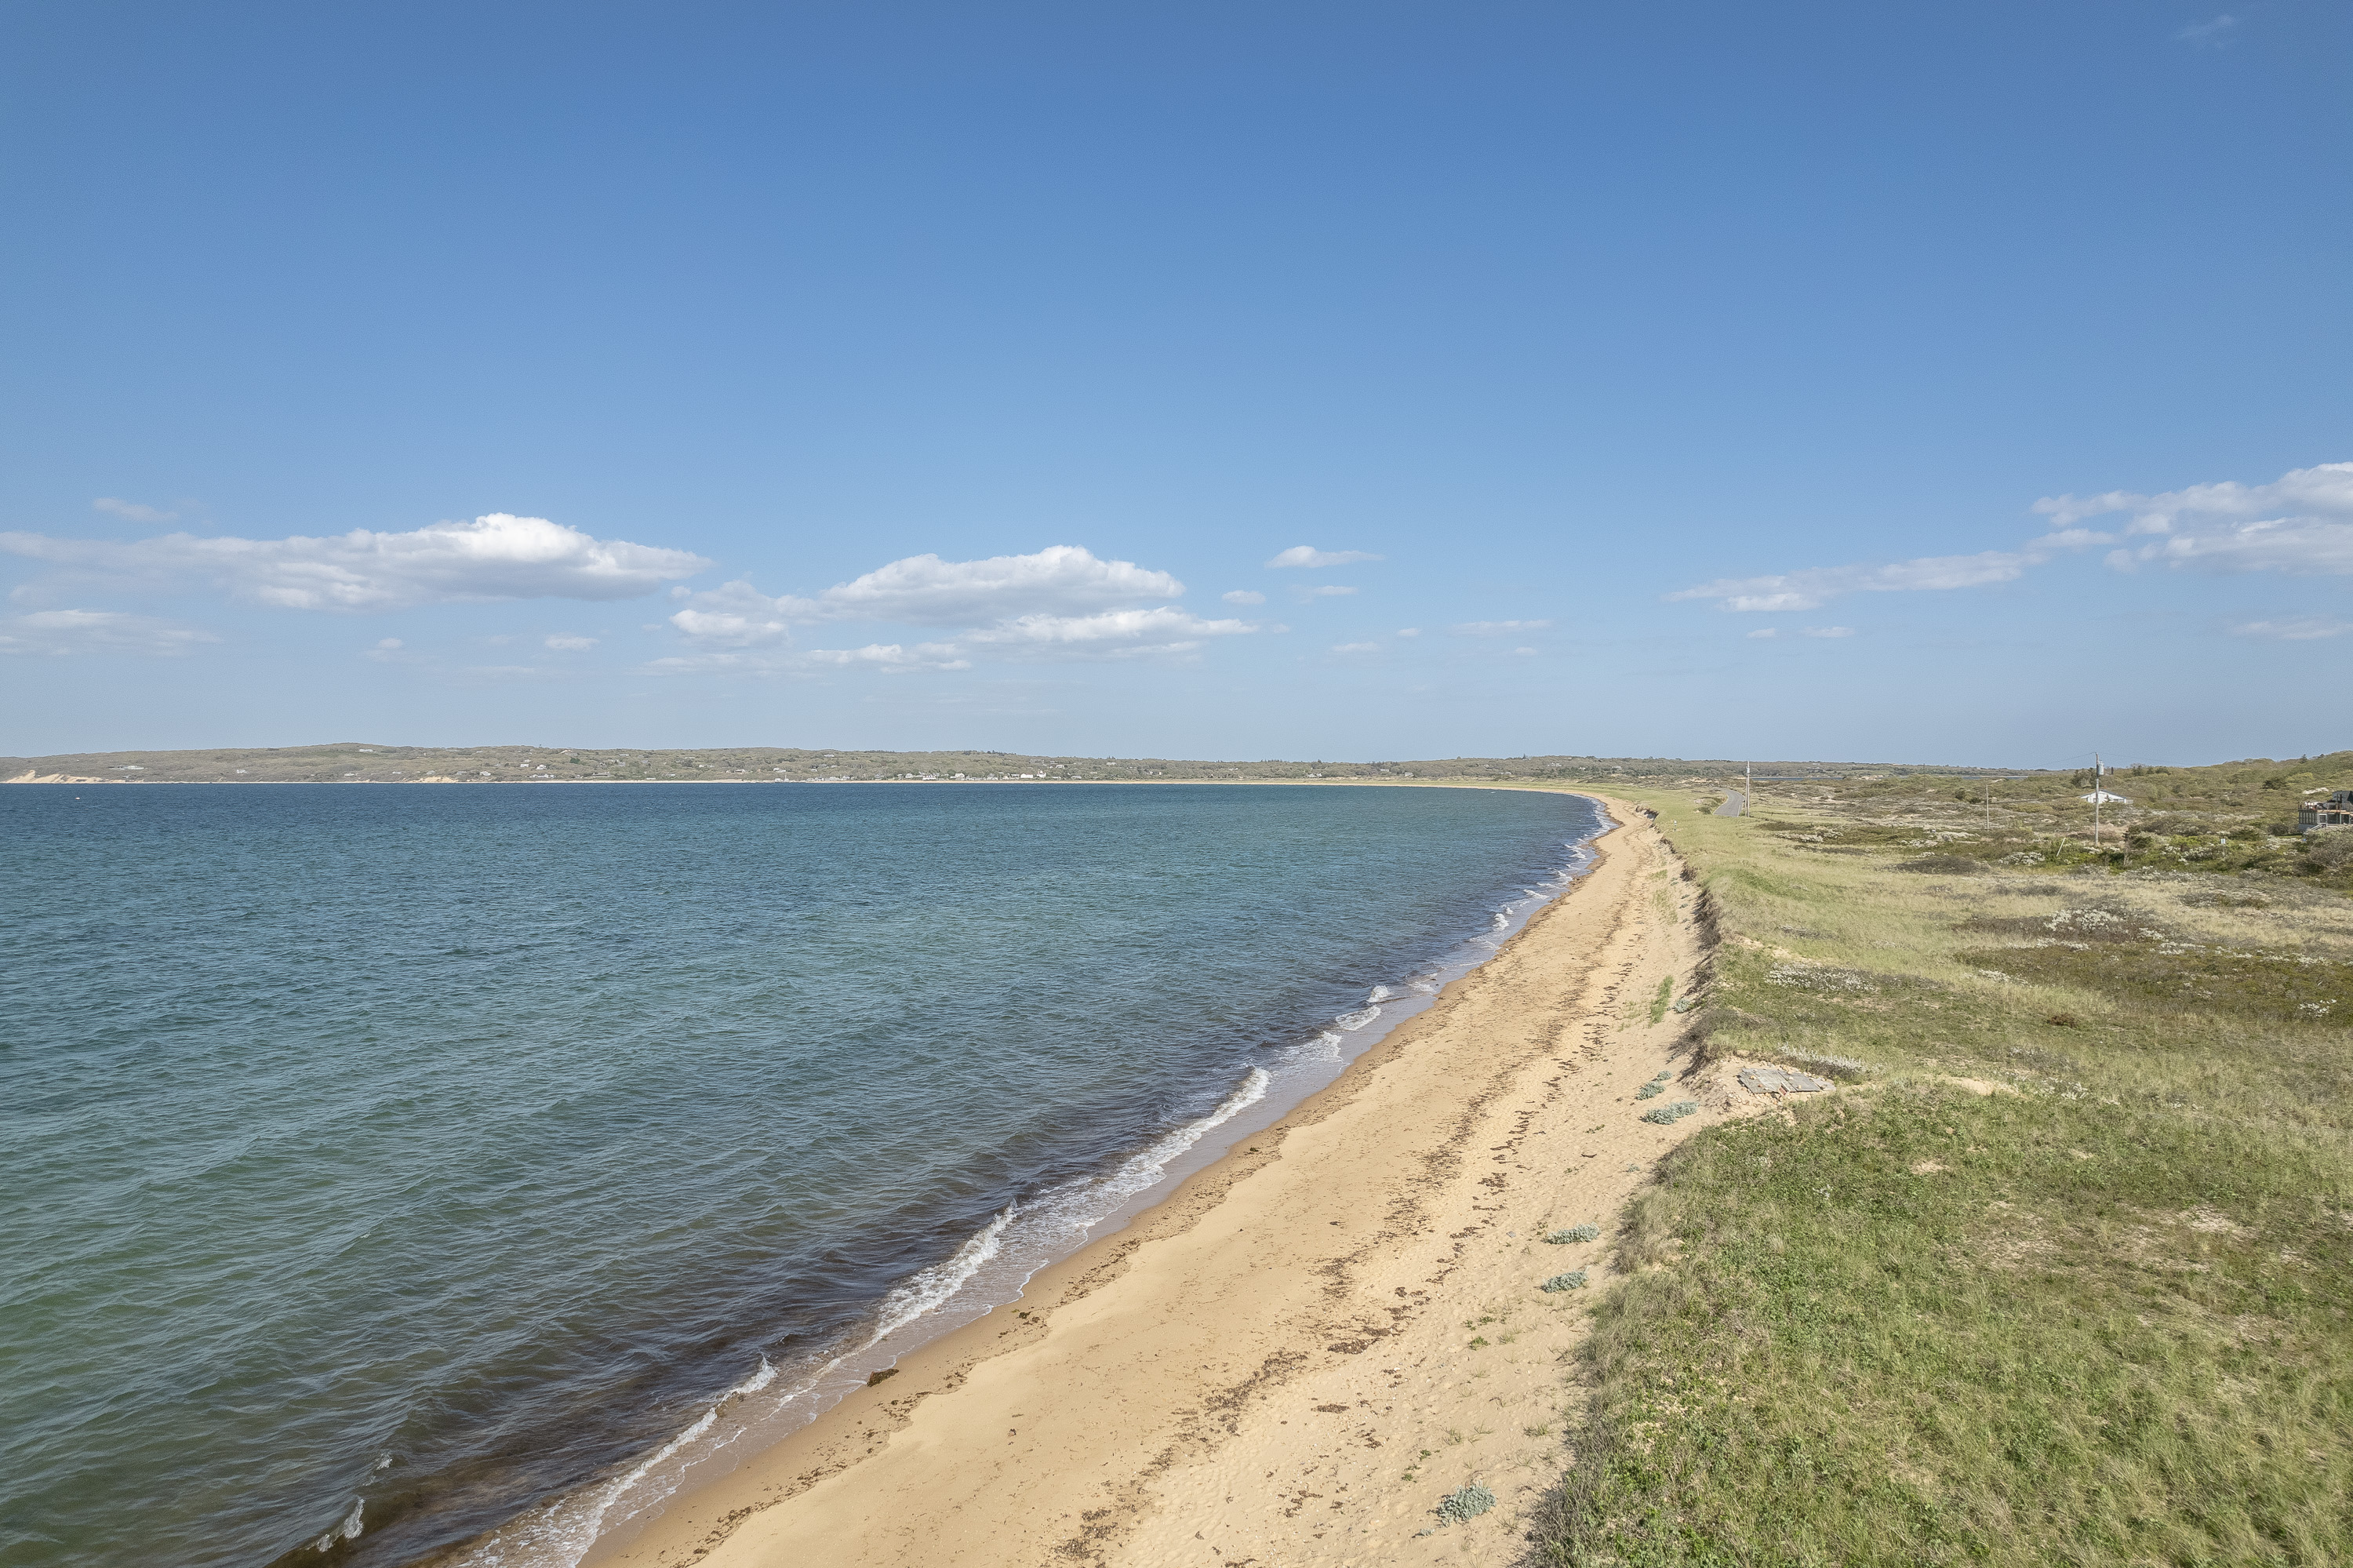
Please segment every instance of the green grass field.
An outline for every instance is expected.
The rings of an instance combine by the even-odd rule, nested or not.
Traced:
[[[1568,1417],[1569,1465],[1530,1548],[1537,1564],[2353,1563],[2353,907],[2339,852],[2270,831],[2314,783],[2343,787],[2353,755],[2309,763],[2150,772],[2109,785],[2137,799],[2096,851],[2069,779],[2000,789],[1989,824],[1981,789],[1924,777],[1802,788],[1741,820],[1701,815],[1709,794],[1654,798],[1721,933],[1689,1043],[1697,1066],[1727,1051],[1834,1074],[1843,1086],[1787,1114],[1718,1126],[1690,1140],[1617,1230],[1618,1263],[1631,1274],[1599,1303]]]

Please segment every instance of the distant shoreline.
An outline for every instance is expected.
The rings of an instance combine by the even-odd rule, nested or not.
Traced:
[[[322,780],[315,779],[142,779],[41,777],[2,779],[0,784],[34,786],[133,785],[176,787],[358,787],[550,785],[690,785],[1019,786],[1040,785],[1071,787],[1198,786],[1349,787],[1383,786],[1514,789],[1575,792],[1567,784],[1557,788],[1468,778],[1362,779],[447,779]]]

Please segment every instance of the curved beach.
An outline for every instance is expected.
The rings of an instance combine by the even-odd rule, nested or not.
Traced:
[[[1543,1280],[1578,1269],[1604,1283],[1602,1243],[1544,1244],[1545,1232],[1609,1222],[1673,1143],[1747,1103],[1721,1065],[1677,1087],[1704,1109],[1671,1128],[1639,1121],[1633,1092],[1669,1065],[1683,1020],[1651,1005],[1662,979],[1684,983],[1703,953],[1676,859],[1647,819],[1611,800],[1620,824],[1599,841],[1599,863],[1498,953],[1284,1118],[1188,1179],[1133,1224],[1038,1275],[1018,1301],[929,1344],[804,1428],[591,1550],[588,1564],[957,1564],[1419,1562],[1507,1550],[1524,1509],[1553,1477],[1567,1365],[1591,1288],[1540,1291]],[[1501,1499],[1484,1518],[1442,1528],[1430,1510],[1443,1495],[1476,1481]]]

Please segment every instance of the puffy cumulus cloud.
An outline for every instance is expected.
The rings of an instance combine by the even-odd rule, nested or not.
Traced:
[[[586,652],[596,646],[598,639],[583,635],[565,634],[554,634],[543,639],[544,646],[552,651],[564,652]]]
[[[1229,591],[1220,596],[1225,602],[1238,606],[1257,606],[1266,603],[1266,597],[1264,593],[1253,590],[1241,589]]]
[[[1333,645],[1331,652],[1341,655],[1358,655],[1377,652],[1381,644],[1370,641],[1357,641]]]
[[[1260,629],[1255,624],[1237,620],[1207,620],[1176,606],[1102,612],[1093,615],[1069,617],[1041,614],[1018,617],[966,633],[965,641],[1013,656],[1118,658],[1190,652],[1208,638],[1252,633]]]
[[[699,645],[718,650],[786,646],[791,644],[792,606],[797,601],[762,595],[747,582],[737,579],[714,589],[691,594],[681,588],[672,591],[685,601],[682,608],[669,618],[670,625]]]
[[[1124,561],[1100,559],[1082,546],[1056,546],[1030,554],[950,563],[931,553],[898,560],[807,599],[780,600],[797,619],[807,620],[870,620],[923,626],[965,625],[1035,614],[1076,615],[1182,597],[1186,586],[1172,575]]]
[[[1826,626],[1803,628],[1799,635],[1810,638],[1824,639],[1840,639],[1855,635],[1853,628],[1842,626]]]
[[[2324,640],[2353,632],[2353,622],[2326,615],[2309,615],[2238,623],[2228,628],[2232,635],[2259,640],[2296,641]]]
[[[2088,497],[2067,495],[2039,500],[2033,508],[2063,531],[2052,539],[2067,543],[2117,543],[2118,535],[2073,528],[2087,518],[2124,514],[2121,537],[2146,541],[2113,551],[2108,564],[2125,570],[2153,563],[2223,573],[2274,571],[2289,575],[2353,575],[2353,462],[2319,465],[2288,471],[2274,482],[2251,485],[2228,481],[2151,494],[2116,491]]]
[[[1550,619],[1464,622],[1456,624],[1448,629],[1453,635],[1499,638],[1523,635],[1528,632],[1551,629],[1554,623]]]
[[[1317,568],[1366,562],[1383,561],[1385,557],[1379,555],[1358,551],[1325,551],[1303,545],[1283,550],[1263,564],[1270,568]]]
[[[1778,630],[1774,628],[1764,628],[1746,632],[1746,637],[1750,640],[1767,640],[1778,638]]]
[[[700,594],[675,590],[682,603],[669,623],[702,652],[698,656],[659,661],[656,667],[673,671],[729,670],[773,673],[797,669],[869,667],[889,672],[967,669],[976,652],[1006,660],[1111,659],[1189,652],[1208,638],[1254,632],[1262,628],[1242,620],[1205,619],[1176,605],[1140,603],[1183,593],[1185,585],[1167,573],[1096,557],[1081,546],[1055,546],[1029,555],[950,563],[932,555],[904,558],[810,598],[765,596],[740,580]],[[794,627],[856,619],[957,626],[956,641],[917,644],[877,643],[857,650],[790,653]]]
[[[1719,579],[1664,596],[1670,600],[1713,599],[1733,611],[1774,612],[1812,610],[1843,595],[1855,592],[1952,589],[2014,580],[2044,557],[2031,552],[1986,551],[1976,555],[1928,557],[1885,565],[1862,565],[1813,568],[1755,577]]]
[[[0,654],[53,656],[111,652],[171,657],[183,655],[201,645],[221,641],[211,632],[129,613],[74,609],[56,609],[0,618]]]
[[[435,603],[537,598],[608,600],[638,596],[709,567],[711,561],[688,552],[601,539],[545,519],[492,513],[468,522],[443,522],[403,534],[357,530],[339,535],[265,540],[175,534],[129,543],[60,539],[24,533],[0,534],[0,550],[84,572],[163,583],[204,582],[259,603],[296,609],[386,610]]]

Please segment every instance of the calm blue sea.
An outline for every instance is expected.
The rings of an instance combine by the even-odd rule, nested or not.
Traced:
[[[1480,955],[1581,864],[1598,811],[1581,797],[1493,790],[1182,787],[542,786],[11,787],[0,793],[0,1564],[399,1564],[454,1545],[458,1563],[559,1568],[653,1497],[795,1423],[919,1339],[1010,1298],[1031,1270],[1311,1087]]]

